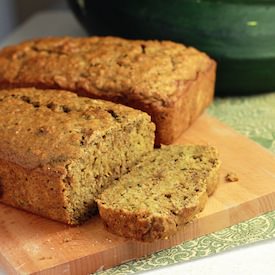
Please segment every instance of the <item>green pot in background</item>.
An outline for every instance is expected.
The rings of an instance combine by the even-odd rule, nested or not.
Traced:
[[[206,52],[218,62],[217,95],[230,95],[251,94],[263,92],[275,91],[275,0],[222,0],[218,1],[212,0],[127,0],[68,0],[70,6],[79,20],[89,33],[95,35],[111,35],[137,39],[167,39],[193,46]]]

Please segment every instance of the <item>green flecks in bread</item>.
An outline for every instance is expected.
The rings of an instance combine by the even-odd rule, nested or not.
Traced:
[[[182,145],[174,145],[155,150],[142,158],[141,162],[137,165],[127,174],[123,176],[113,185],[105,190],[97,199],[100,215],[109,229],[116,234],[130,238],[145,241],[149,241],[166,238],[174,234],[177,230],[179,226],[185,224],[204,208],[208,195],[214,191],[218,183],[218,175],[220,163],[216,149],[210,146]]]

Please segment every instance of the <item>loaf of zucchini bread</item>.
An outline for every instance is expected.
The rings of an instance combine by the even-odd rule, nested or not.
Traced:
[[[152,121],[156,124],[156,144],[171,144],[195,120],[212,101],[215,83],[216,63],[205,54],[191,47],[168,41],[155,41],[129,40],[112,37],[98,37],[84,38],[60,37],[58,38],[46,38],[28,41],[20,44],[8,47],[0,51],[0,88],[23,87],[49,88],[69,90],[88,97],[104,99],[129,106],[146,112],[152,117]]]
[[[1,90],[0,97],[0,202],[29,211],[59,221],[69,224],[78,224],[86,220],[96,209],[95,197],[112,182],[126,172],[145,154],[153,150],[155,127],[146,113],[124,106],[105,101],[79,97],[75,93],[53,90],[40,90],[32,88]]]
[[[165,239],[176,233],[179,228],[194,218],[204,207],[207,200],[208,196],[212,194],[216,188],[219,181],[219,176],[220,162],[217,151],[214,147],[201,145],[172,145],[159,149],[157,149],[143,157],[140,162],[114,184],[107,188],[96,200],[98,204],[100,215],[109,230],[114,233],[125,237],[142,241],[152,241],[158,239]]]

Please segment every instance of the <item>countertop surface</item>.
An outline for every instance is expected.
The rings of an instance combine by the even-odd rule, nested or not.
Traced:
[[[128,274],[140,272],[151,274],[186,274],[190,275],[205,274],[237,274],[275,274],[275,211],[215,233],[210,234],[163,251],[154,254],[138,261],[133,261],[103,272],[99,274]],[[260,144],[267,149],[274,153],[275,149],[275,93],[267,93],[267,94],[249,97],[241,97],[217,99],[208,110],[209,114],[213,115],[236,130]],[[50,36],[82,36],[87,35],[69,11],[59,11],[57,12],[44,12],[35,15],[0,42],[1,47],[35,37]],[[5,274],[0,265],[0,275]]]

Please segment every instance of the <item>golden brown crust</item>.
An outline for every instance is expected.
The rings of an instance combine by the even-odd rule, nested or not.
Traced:
[[[214,195],[213,194],[216,190],[218,186],[220,180],[220,176],[219,172],[221,164],[219,160],[217,164],[217,165],[209,174],[209,176],[207,182],[207,192],[208,196]]]
[[[146,242],[151,242],[158,239],[165,239],[170,237],[176,233],[180,227],[184,225],[195,217],[195,215],[201,212],[204,208],[207,201],[208,197],[206,192],[202,192],[198,198],[196,204],[188,208],[184,208],[178,216],[176,221],[174,217],[160,216],[162,215],[157,216],[147,212],[135,213],[121,209],[120,210],[114,209],[112,211],[107,207],[99,200],[98,203],[99,213],[104,222],[107,229],[115,234],[128,238]]]
[[[64,174],[53,172],[49,172],[47,173],[40,168],[32,169],[26,169],[19,165],[0,159],[0,168],[1,184],[2,196],[0,196],[0,202],[49,218],[66,223],[71,223],[71,218],[65,208],[66,203],[63,190],[65,187],[63,180]]]
[[[26,88],[25,89],[3,90],[0,94],[0,201],[7,204],[56,220],[71,224],[78,224],[88,218],[95,210],[94,197],[117,177],[124,173],[144,154],[153,149],[154,127],[148,115],[137,110],[109,102],[81,97],[67,91],[41,90]]]
[[[85,96],[104,99],[123,104],[145,111],[151,115],[157,126],[156,143],[170,144],[193,122],[212,101],[214,90],[216,63],[206,55],[192,48],[168,41],[143,41],[139,40],[133,41],[112,37],[73,38],[66,37],[62,38],[51,38],[28,41],[18,45],[5,48],[0,53],[0,87],[4,88],[11,87],[23,87],[52,88],[69,90]]]
[[[216,71],[216,64],[214,61],[205,72],[198,72],[196,79],[188,82],[185,87],[181,88],[179,87],[178,93],[175,94],[174,104],[168,107],[158,107],[153,112],[147,111],[152,117],[152,119],[158,127],[158,133],[156,136],[156,144],[170,144],[178,138],[201,114],[210,104],[212,102],[214,95]]]

